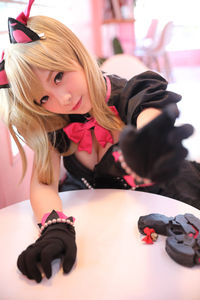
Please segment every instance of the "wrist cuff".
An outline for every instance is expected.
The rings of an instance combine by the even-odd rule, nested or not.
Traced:
[[[150,179],[140,177],[127,165],[125,161],[121,150],[119,149],[114,149],[116,150],[112,152],[115,162],[120,162],[121,168],[125,171],[127,175],[124,175],[123,177],[128,184],[134,189],[138,187],[141,187],[150,186],[154,184]]]
[[[51,221],[57,219],[65,220],[69,218],[69,217],[66,216],[63,212],[59,211],[51,210],[53,211],[44,214],[42,218],[41,223],[38,224],[39,228],[40,228],[45,225],[48,221]],[[75,221],[75,218],[74,217],[70,217],[70,218],[74,224]]]
[[[41,221],[41,223],[43,226],[45,222],[49,220],[51,220],[55,218],[57,218],[66,219],[67,217],[63,212],[59,211],[57,211],[53,210],[52,212],[44,214]]]

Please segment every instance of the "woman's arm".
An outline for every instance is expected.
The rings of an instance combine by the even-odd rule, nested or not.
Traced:
[[[138,125],[142,127],[137,130],[134,126],[130,125],[124,128],[120,136],[119,145],[126,164],[132,171],[142,178],[147,178],[156,183],[164,183],[170,180],[177,175],[181,167],[183,161],[187,155],[188,151],[182,146],[182,141],[187,138],[193,133],[193,129],[191,125],[187,124],[177,127],[173,126],[179,114],[177,107],[174,103],[168,106],[156,117],[156,111],[148,109],[142,112],[138,119]],[[148,124],[144,125],[144,121],[148,121]],[[122,158],[120,162],[124,162]],[[150,121],[151,117],[154,119]]]
[[[58,187],[60,163],[60,156],[55,150],[51,150],[51,154],[54,173],[53,171],[54,178],[51,185],[47,185],[39,183],[37,177],[37,171],[36,173],[33,163],[33,169],[31,183],[31,204],[37,220],[40,224],[43,214],[50,213],[48,216],[40,230],[40,237],[32,244],[25,249],[19,256],[17,262],[17,266],[22,273],[30,279],[32,279],[39,283],[45,275],[48,280],[52,274],[52,261],[56,258],[60,258],[64,273],[69,273],[73,266],[76,259],[77,248],[75,238],[75,231],[72,219],[72,217],[61,216],[54,211],[62,211],[62,207],[61,200],[58,195]]]
[[[36,280],[36,282],[40,282],[44,276],[49,279],[52,274],[52,261],[56,258],[60,258],[64,273],[69,273],[74,264],[76,257],[77,249],[75,239],[75,231],[73,223],[70,217],[68,219],[65,215],[61,217],[54,211],[62,211],[62,207],[61,200],[58,195],[59,170],[60,168],[60,156],[57,151],[52,149],[51,152],[54,179],[51,185],[40,184],[37,178],[37,173],[34,168],[35,164],[33,164],[33,169],[31,181],[31,204],[37,220],[39,224],[44,214],[50,213],[45,221],[40,231],[40,237],[32,244],[25,249],[19,256],[17,262],[17,266],[22,273],[30,279]],[[40,267],[37,267],[39,263]]]
[[[52,148],[51,152],[51,156],[53,168],[53,181],[51,185],[46,185],[39,182],[38,179],[37,173],[35,170],[35,163],[33,163],[33,168],[31,180],[30,191],[30,197],[32,208],[34,212],[37,222],[41,222],[41,220],[44,214],[52,211],[53,209],[57,211],[62,211],[62,203],[60,198],[58,194],[58,187],[60,171],[60,155],[56,150]]]
[[[138,129],[142,127],[151,121],[158,116],[161,112],[161,110],[154,108],[146,108],[148,109],[144,109],[138,116],[137,121],[137,127]]]

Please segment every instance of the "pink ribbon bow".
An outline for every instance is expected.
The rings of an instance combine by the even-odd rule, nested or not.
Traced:
[[[70,124],[66,126],[63,130],[71,140],[77,144],[79,144],[78,147],[78,151],[87,151],[90,155],[92,151],[92,134],[90,130],[92,128],[94,128],[94,133],[96,138],[98,142],[103,148],[105,147],[107,143],[109,143],[113,144],[113,139],[111,134],[110,131],[100,126],[94,118],[90,118],[88,122],[84,123],[75,122]],[[110,107],[113,112],[117,115],[118,115],[118,113],[115,107]]]
[[[26,25],[27,23],[27,21],[29,17],[31,8],[34,1],[35,0],[29,0],[29,1],[26,8],[25,7],[25,11],[20,13],[16,19],[17,20],[22,23]]]
[[[64,131],[72,141],[78,144],[79,142],[78,149],[80,151],[86,151],[89,153],[93,152],[92,151],[92,134],[90,130],[90,129],[94,127],[94,133],[99,144],[104,148],[105,146],[108,142],[113,143],[113,139],[111,133],[107,130],[100,126],[94,118],[92,118],[86,123],[81,123],[75,122],[70,124],[64,128],[63,129]]]

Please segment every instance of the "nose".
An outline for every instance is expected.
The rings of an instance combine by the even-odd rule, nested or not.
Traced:
[[[58,102],[62,105],[67,105],[71,103],[72,97],[70,93],[65,91],[57,91],[54,95],[54,96]]]

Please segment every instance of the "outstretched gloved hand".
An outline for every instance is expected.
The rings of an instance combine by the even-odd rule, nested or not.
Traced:
[[[172,103],[165,108],[161,114],[142,128],[138,130],[132,125],[128,125],[121,133],[119,141],[119,145],[126,163],[135,173],[141,177],[150,179],[152,182],[160,183],[170,179],[178,174],[181,164],[187,155],[188,153],[187,149],[182,145],[182,141],[192,135],[193,131],[193,127],[191,125],[187,124],[177,127],[174,126],[175,121],[179,114],[177,107]]]
[[[20,271],[26,276],[30,279],[32,279],[39,283],[42,279],[42,275],[41,272],[43,271],[45,275],[49,280],[52,274],[52,270],[51,263],[54,259],[58,258],[62,258],[62,264],[64,273],[68,273],[72,268],[76,259],[77,248],[75,241],[75,231],[73,226],[67,223],[56,223],[52,224],[45,229],[39,238],[24,251],[22,252],[18,258],[17,265]]]

